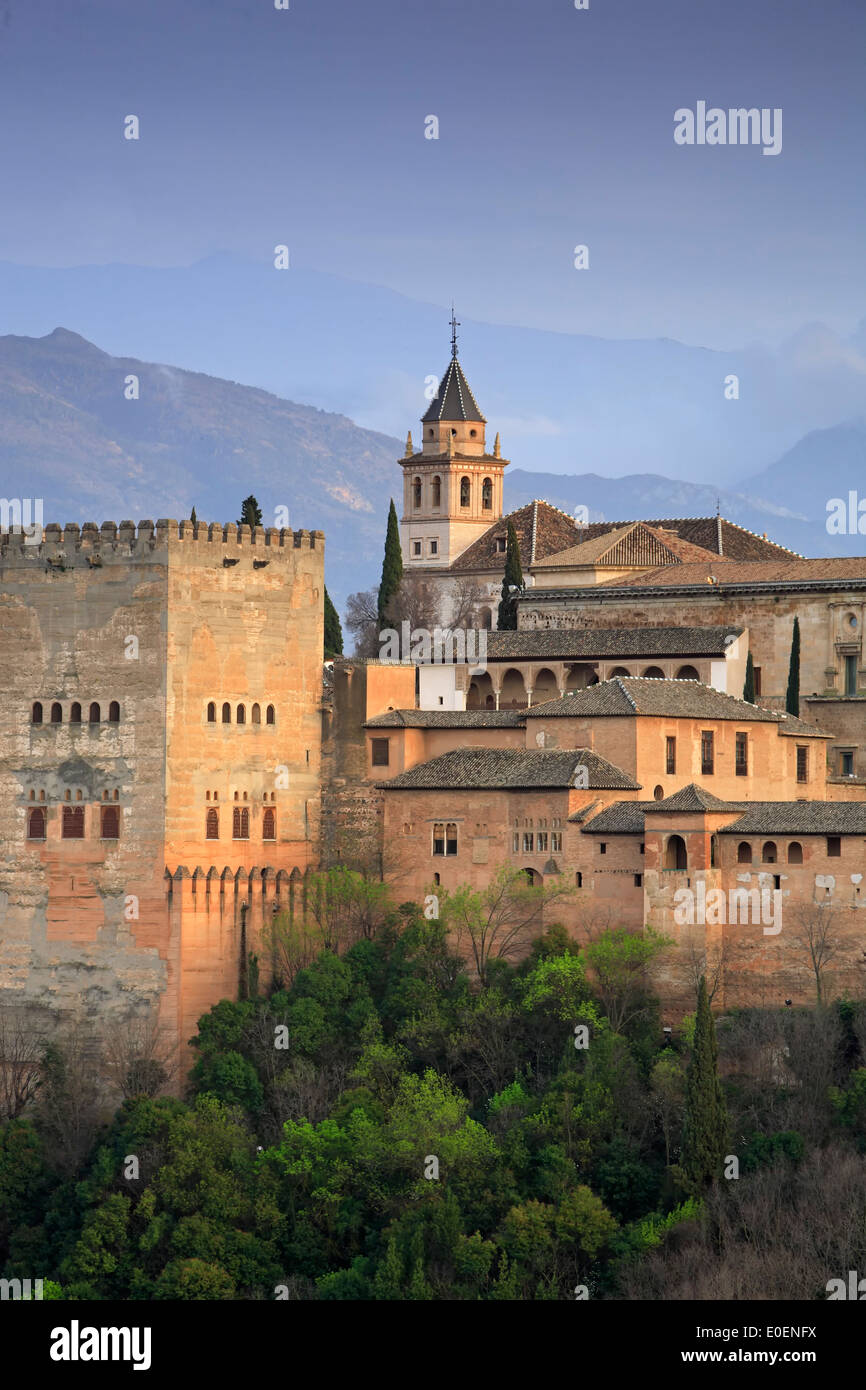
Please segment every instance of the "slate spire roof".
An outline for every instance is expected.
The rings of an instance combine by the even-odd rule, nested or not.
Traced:
[[[462,420],[486,423],[485,417],[481,413],[455,352],[441,381],[436,395],[422,418],[423,422]]]

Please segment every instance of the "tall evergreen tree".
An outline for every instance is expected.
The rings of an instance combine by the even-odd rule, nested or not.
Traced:
[[[743,693],[743,701],[750,703],[755,704],[755,684],[753,660],[751,651],[748,651],[745,678]]]
[[[705,976],[700,981],[692,1054],[686,1072],[686,1091],[681,1160],[681,1172],[687,1188],[696,1194],[709,1182],[722,1176],[727,1136],[727,1113],[718,1072],[718,1056],[715,1030],[707,993]]]
[[[194,525],[197,521],[196,510],[193,504],[190,517],[190,520]]]
[[[262,513],[258,503],[254,495],[250,494],[242,503],[242,507],[241,516],[237,526],[246,525],[252,528],[258,526],[262,526]]]
[[[799,619],[795,616],[794,620],[786,700],[786,712],[795,716],[799,716],[800,662],[800,634]]]
[[[507,529],[506,555],[505,568],[498,612],[498,629],[503,630],[517,630],[517,600],[525,588],[520,556],[519,543],[513,523],[509,521]]]
[[[378,618],[380,630],[388,626],[387,607],[400,585],[403,574],[403,564],[397,515],[393,499],[391,499],[388,518],[382,573],[378,596]]]
[[[338,613],[330,597],[326,586],[324,592],[324,652],[326,657],[341,655],[343,651],[343,639],[341,625]]]

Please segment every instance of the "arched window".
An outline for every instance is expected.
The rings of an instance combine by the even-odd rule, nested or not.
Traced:
[[[216,707],[215,702],[212,701],[207,704],[207,722],[216,722]]]
[[[661,668],[654,666],[650,666],[643,673],[644,678],[663,679],[664,677],[664,673]]]
[[[275,707],[272,705],[268,705],[266,711],[266,723],[269,725],[275,725]]]
[[[487,630],[492,630],[492,610],[489,608],[485,608],[481,610],[480,617],[482,629]]]
[[[237,706],[236,717],[236,723],[240,725],[246,723],[246,714],[245,707],[242,703]]]
[[[609,678],[618,677],[629,677],[631,673],[628,669],[622,666],[618,666],[609,672]]]
[[[655,786],[653,796],[656,801],[661,801],[664,797],[664,790],[661,784]]]
[[[90,704],[89,717],[89,721],[91,724],[100,722],[101,714],[99,703],[94,702]]]
[[[276,838],[275,810],[269,806],[263,813],[262,839],[268,841],[274,841]]]
[[[101,839],[115,840],[119,838],[120,822],[120,809],[118,805],[109,804],[101,807]]]
[[[483,480],[482,487],[482,508],[485,510],[492,510],[493,502],[493,489],[492,480],[488,477]]]
[[[762,854],[762,863],[777,863],[777,847],[775,842],[771,841],[766,841],[763,847]]]
[[[84,839],[84,806],[65,805],[62,809],[62,839]]]
[[[687,868],[687,859],[686,846],[684,840],[680,835],[674,834],[669,837],[665,850],[664,863],[664,868],[670,870],[683,870]]]
[[[249,808],[237,806],[233,808],[233,839],[249,839]]]
[[[51,709],[51,723],[62,723],[62,705],[58,702],[53,702]]]
[[[469,477],[465,476],[461,479],[460,486],[460,503],[461,507],[469,507],[471,495],[471,486]]]
[[[46,837],[46,819],[44,809],[37,807],[30,811],[28,817],[28,823],[27,838],[31,840],[44,840]]]
[[[260,705],[257,703],[253,703],[251,711],[251,722],[256,725],[261,724],[261,716]]]
[[[530,886],[540,886],[542,882],[542,877],[533,867],[524,867],[523,872]]]
[[[225,702],[222,707],[222,723],[227,724],[231,723],[231,707],[229,703]]]
[[[74,702],[71,706],[69,723],[81,723],[82,717],[82,711],[80,703]]]
[[[790,864],[803,864],[803,853],[802,844],[798,842],[792,842],[788,845],[787,854],[787,862]]]
[[[753,859],[751,845],[744,841],[739,843],[737,853],[737,862],[741,864],[751,864]]]
[[[684,665],[677,671],[676,678],[682,680],[699,681],[699,676],[697,670],[691,665]]]
[[[439,508],[441,504],[441,480],[439,476],[434,476],[432,480],[432,504],[433,508]]]
[[[211,840],[219,840],[219,811],[211,806],[206,813],[206,839]]]
[[[116,723],[120,721],[120,707],[119,702],[115,701],[110,702],[108,720],[111,723]]]
[[[420,477],[415,477],[412,484],[413,504],[413,508],[416,510],[420,509],[422,504],[422,481]]]
[[[42,724],[43,720],[43,708],[41,702],[35,702],[32,707],[31,718],[31,722],[34,724]]]
[[[581,888],[583,886],[582,871],[576,871],[575,876],[575,884],[577,888]]]

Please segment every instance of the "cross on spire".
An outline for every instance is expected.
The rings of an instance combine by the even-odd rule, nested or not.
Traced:
[[[456,359],[458,354],[457,341],[457,329],[460,325],[460,321],[456,320],[453,301],[452,303],[451,328],[451,349],[452,359]]]

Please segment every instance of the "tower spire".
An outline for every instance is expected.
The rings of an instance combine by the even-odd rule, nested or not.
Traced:
[[[458,354],[457,341],[457,334],[456,329],[460,326],[460,322],[456,320],[453,301],[452,302],[451,329],[451,351],[452,359],[456,359]]]

